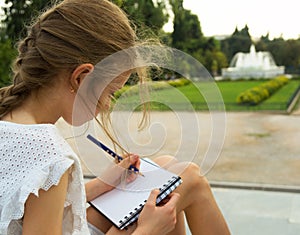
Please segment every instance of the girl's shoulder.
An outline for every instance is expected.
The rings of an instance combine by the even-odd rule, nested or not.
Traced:
[[[0,147],[1,151],[0,166],[0,234],[6,234],[10,221],[21,219],[24,213],[24,205],[30,193],[34,193],[37,197],[40,189],[47,190],[54,185],[58,184],[61,177],[66,171],[70,170],[70,174],[68,190],[65,206],[72,205],[80,215],[77,216],[84,217],[80,214],[86,203],[82,200],[84,193],[83,180],[81,170],[80,161],[69,145],[60,134],[56,126],[51,124],[31,125],[26,125],[10,123],[0,121]]]
[[[2,155],[0,159],[0,168],[3,169],[0,173],[2,175],[2,179],[16,178],[20,178],[24,177],[28,179],[36,174],[40,174],[41,171],[51,174],[52,171],[62,173],[75,162],[77,161],[77,156],[69,145],[59,133],[55,125],[50,124],[28,125],[19,124],[4,122],[0,121],[0,148],[2,151]]]
[[[6,149],[7,152],[22,153],[23,156],[35,154],[38,156],[41,154],[47,155],[47,157],[54,157],[58,155],[67,155],[69,154],[74,155],[73,151],[69,145],[63,138],[60,134],[56,126],[52,124],[34,124],[30,125],[26,124],[18,124],[4,121],[0,121],[0,145],[2,149]]]

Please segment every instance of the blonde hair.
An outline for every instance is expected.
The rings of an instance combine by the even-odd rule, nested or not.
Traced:
[[[136,45],[137,39],[135,32],[130,23],[125,13],[118,7],[112,3],[106,0],[65,0],[60,3],[55,5],[37,18],[36,22],[29,27],[28,36],[18,43],[18,49],[19,54],[13,65],[13,71],[14,73],[12,85],[0,89],[0,119],[22,104],[23,100],[27,98],[32,91],[43,87],[50,86],[55,82],[54,78],[63,71],[71,71],[81,64],[88,63],[95,65],[104,58],[116,52],[130,47]]]

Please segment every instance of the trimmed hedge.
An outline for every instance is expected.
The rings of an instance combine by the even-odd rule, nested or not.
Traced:
[[[184,78],[180,78],[180,79],[169,80],[165,81],[160,81],[150,82],[148,85],[151,91],[152,90],[158,90],[167,89],[171,87],[169,86],[175,87],[179,87],[187,85],[192,81],[189,80]],[[139,86],[132,86],[126,85],[114,93],[114,97],[117,99],[118,98],[125,92],[127,92],[128,95],[132,95],[137,94],[139,90]]]
[[[187,85],[191,83],[191,81],[187,79],[183,78],[180,79],[170,80],[167,81],[168,84],[174,87],[179,87]]]
[[[252,105],[256,105],[268,98],[273,94],[280,88],[288,83],[288,78],[284,76],[280,76],[273,79],[258,86],[249,89],[239,94],[237,98],[237,103],[239,104]]]

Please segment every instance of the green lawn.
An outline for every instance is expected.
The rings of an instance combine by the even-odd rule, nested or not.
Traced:
[[[249,81],[219,81],[214,83],[204,82],[199,82],[181,87],[161,90],[150,92],[152,101],[154,101],[151,109],[158,110],[169,110],[168,105],[171,109],[182,110],[188,110],[192,108],[199,110],[207,110],[207,102],[210,108],[219,110],[222,109],[222,102],[224,102],[227,111],[265,110],[286,110],[286,105],[292,95],[300,84],[300,80],[290,80],[288,84],[283,87],[274,94],[268,99],[256,106],[244,106],[236,104],[236,98],[241,92],[265,82],[264,80],[258,81],[253,80]],[[137,96],[130,96],[122,101],[123,104],[137,102]],[[189,107],[190,103],[192,106]]]
[[[287,102],[288,100],[299,86],[300,85],[300,81],[290,81],[287,85],[283,87],[277,92],[272,96],[263,103]]]
[[[246,90],[259,85],[265,82],[265,81],[223,81],[217,83],[219,88],[221,92],[225,103],[235,103],[236,101],[237,96],[242,92]]]

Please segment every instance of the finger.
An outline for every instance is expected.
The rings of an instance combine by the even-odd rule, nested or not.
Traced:
[[[139,163],[140,163],[140,159],[138,155],[136,154],[130,154],[129,157],[130,163],[131,165],[135,165]]]
[[[169,199],[167,203],[165,204],[171,206],[176,206],[180,198],[180,195],[178,193],[174,193],[174,192],[169,195]]]
[[[133,182],[137,177],[137,175],[135,174],[129,174],[131,175],[127,175],[126,180],[127,183]]]
[[[141,165],[140,158],[138,155],[134,154],[133,153],[131,160],[131,165],[134,165],[138,170],[140,167],[140,163]]]
[[[156,206],[162,206],[166,204],[169,200],[169,197],[166,198],[159,202],[160,203]]]
[[[155,190],[152,190],[148,198],[147,203],[154,205],[156,205],[156,200],[158,195],[160,191],[157,189],[153,189]]]
[[[127,157],[124,157],[122,161],[120,161],[118,165],[124,168],[128,168],[131,164],[131,157],[129,156],[125,156]]]
[[[119,164],[121,166],[125,168],[127,168],[131,165],[133,165],[137,167],[137,169],[140,163],[140,160],[138,155],[132,154],[129,155],[122,160]]]

